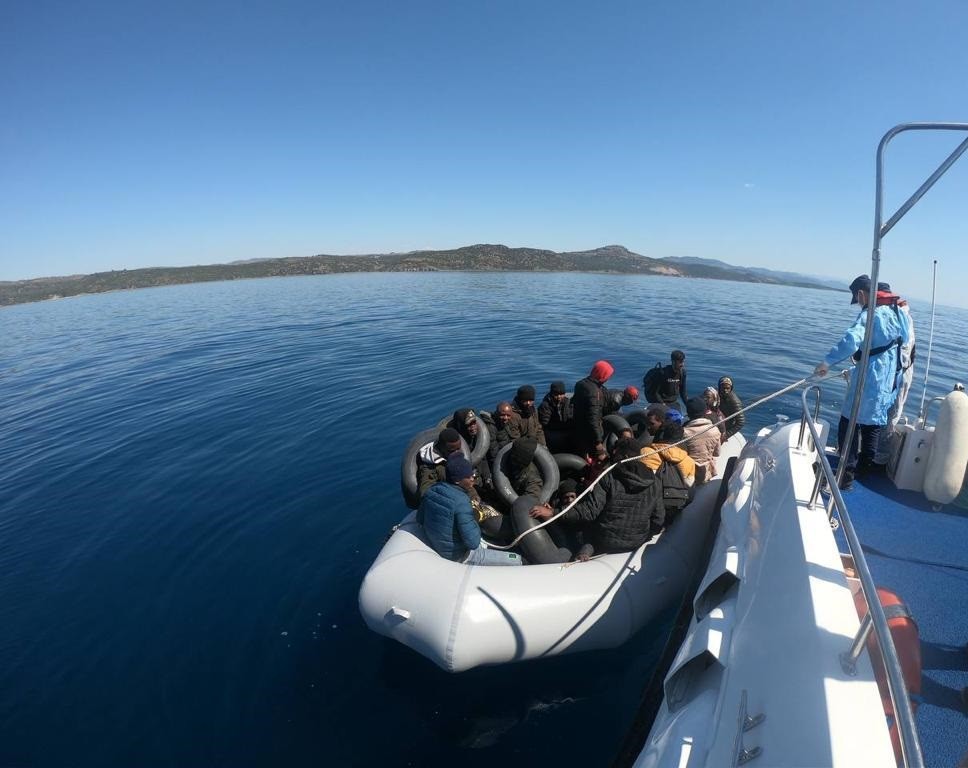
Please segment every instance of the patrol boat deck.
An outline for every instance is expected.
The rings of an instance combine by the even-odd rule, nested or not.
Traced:
[[[914,490],[901,490],[887,476],[859,477],[848,493],[837,490],[836,456],[825,449],[827,427],[812,416],[807,401],[804,391],[802,422],[765,428],[744,451],[733,473],[706,575],[682,610],[680,629],[643,700],[639,717],[616,764],[643,766],[836,766],[857,765],[968,766],[968,511],[963,507],[968,491],[942,506]],[[890,139],[904,130],[968,131],[968,124],[902,124],[886,134],[878,149],[875,230],[871,283],[877,283],[881,239],[968,148],[967,138],[886,223],[881,220],[883,151]],[[920,632],[920,642],[898,652],[874,586],[890,589],[906,604]],[[902,668],[921,652],[920,692],[910,696]],[[962,455],[968,431],[964,417],[947,439],[950,455]],[[858,369],[858,392],[862,392],[872,340],[868,331]],[[861,586],[872,621],[859,619],[852,597]],[[871,628],[884,655],[883,667],[867,653]],[[963,482],[964,461],[948,462],[948,477]],[[883,668],[890,695],[885,706],[874,669]],[[847,442],[856,422],[859,398],[853,402]]]
[[[965,692],[968,685],[968,509],[950,503],[935,511],[931,502],[915,491],[898,490],[885,475],[859,479],[845,498],[876,585],[890,589],[903,598],[919,628],[922,666],[921,694],[914,699],[920,704],[915,715],[926,766],[956,766],[968,750],[968,703]],[[843,536],[839,533],[838,540],[843,548]]]

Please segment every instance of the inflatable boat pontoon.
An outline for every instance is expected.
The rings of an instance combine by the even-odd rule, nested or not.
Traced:
[[[694,498],[670,527],[633,552],[601,555],[583,563],[548,564],[509,568],[464,565],[441,557],[428,544],[413,512],[400,523],[366,574],[358,597],[362,616],[371,629],[409,646],[446,670],[456,672],[476,667],[619,646],[680,598],[696,571],[705,567],[699,560],[711,517],[716,511],[721,481],[716,478],[697,489]],[[746,440],[738,434],[722,447],[720,476],[728,458],[739,454]]]

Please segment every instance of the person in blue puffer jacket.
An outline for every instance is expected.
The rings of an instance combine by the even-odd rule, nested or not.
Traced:
[[[832,365],[848,359],[859,359],[859,352],[863,345],[867,319],[867,306],[871,298],[875,300],[871,349],[857,420],[857,427],[846,456],[845,468],[841,481],[841,490],[848,490],[852,485],[855,475],[883,470],[874,461],[880,433],[888,421],[890,409],[897,395],[898,378],[902,368],[900,364],[901,347],[909,342],[910,330],[905,314],[899,311],[896,303],[889,300],[890,296],[872,295],[869,275],[860,275],[851,284],[852,304],[859,304],[863,310],[838,342],[815,368],[815,375],[825,376]],[[838,428],[838,442],[843,447],[858,376],[855,370],[851,376]],[[858,460],[858,436],[860,445],[860,455]]]
[[[433,484],[422,497],[417,513],[417,520],[423,527],[428,541],[436,552],[446,559],[473,565],[522,565],[521,557],[515,553],[487,548],[481,537],[481,532],[472,507],[469,494],[473,487],[474,470],[469,462],[461,453],[450,455],[446,463],[446,482]]]

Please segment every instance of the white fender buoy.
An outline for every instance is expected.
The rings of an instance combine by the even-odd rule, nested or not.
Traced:
[[[940,504],[947,504],[954,500],[960,492],[968,464],[968,394],[960,391],[953,391],[946,396],[941,404],[936,423],[934,436],[925,471],[923,491],[927,499]]]

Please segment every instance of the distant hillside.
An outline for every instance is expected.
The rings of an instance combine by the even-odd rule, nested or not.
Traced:
[[[784,271],[753,267],[738,267],[719,260],[696,257],[664,257],[663,261],[671,262],[677,265],[687,265],[695,267],[704,266],[724,271],[724,274],[744,274],[749,276],[755,282],[764,282],[780,284],[809,285],[815,287],[836,290],[848,290],[847,283],[829,278]],[[738,279],[726,277],[722,279]]]
[[[634,253],[617,244],[587,251],[561,252],[529,248],[513,248],[496,244],[477,244],[454,249],[354,256],[325,255],[271,259],[259,259],[203,266],[147,268],[0,283],[0,306],[102,292],[200,282],[267,277],[362,272],[437,271],[487,271],[580,272],[665,275],[794,285],[813,288],[843,287],[824,285],[806,276],[735,267],[711,260],[679,258],[655,259]]]

